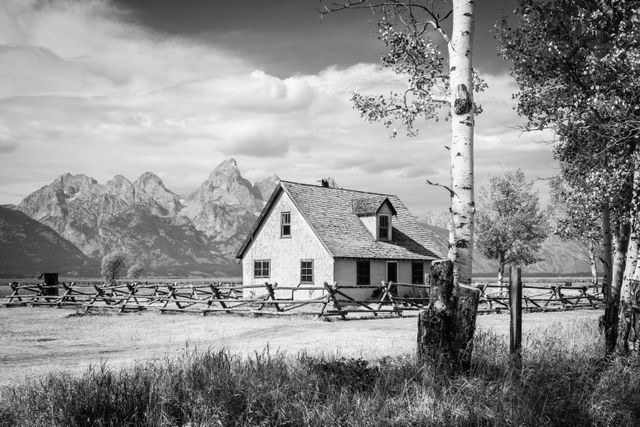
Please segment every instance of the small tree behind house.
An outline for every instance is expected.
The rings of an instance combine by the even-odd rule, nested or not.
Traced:
[[[106,283],[113,283],[120,278],[123,277],[127,267],[127,254],[120,251],[116,251],[104,256],[101,263],[101,274]]]
[[[485,256],[498,262],[498,282],[502,284],[504,267],[509,264],[529,265],[541,260],[538,255],[542,242],[546,239],[549,227],[546,213],[540,209],[537,193],[532,191],[533,183],[526,180],[523,172],[518,169],[499,176],[491,176],[489,187],[482,190],[479,199],[479,211],[476,216],[478,248]]]
[[[136,262],[130,266],[127,271],[127,277],[131,279],[139,279],[142,275],[144,273],[144,269],[142,264],[138,262]]]

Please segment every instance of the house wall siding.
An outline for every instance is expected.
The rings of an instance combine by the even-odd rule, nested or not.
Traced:
[[[397,261],[398,267],[398,283],[411,284],[412,261],[408,260],[392,260],[370,259],[370,268],[371,286],[380,286],[382,281],[386,281],[386,275],[387,261]],[[357,282],[357,259],[347,258],[339,258],[335,260],[335,280],[339,286],[355,286]],[[343,292],[356,299],[369,299],[374,291],[374,289],[364,287],[361,289],[349,289]],[[398,295],[402,296],[419,295],[419,290],[415,288],[398,286]],[[429,274],[431,261],[423,261],[424,265],[424,274]]]
[[[323,291],[303,289],[307,287],[322,286],[324,282],[333,283],[334,261],[320,241],[308,223],[296,207],[286,192],[282,192],[271,211],[256,234],[243,259],[243,284],[248,285],[260,285],[266,282],[273,283],[288,287],[299,286],[301,291],[276,291],[276,297],[281,298],[309,299],[323,295]],[[300,260],[313,260],[313,284],[300,284]],[[269,278],[254,278],[254,260],[270,259],[271,269]],[[291,212],[291,238],[280,238],[280,224],[281,212]],[[266,289],[251,289],[255,295],[262,295],[266,293]]]

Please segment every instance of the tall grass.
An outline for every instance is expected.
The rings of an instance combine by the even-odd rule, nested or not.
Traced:
[[[5,425],[109,426],[114,425],[260,425],[365,426],[430,425],[640,425],[640,361],[636,358],[602,361],[600,340],[592,322],[578,322],[569,326],[555,325],[541,335],[525,337],[523,371],[514,373],[508,367],[508,350],[504,337],[489,333],[477,333],[472,370],[453,376],[417,362],[413,356],[380,359],[374,362],[357,359],[319,357],[302,354],[293,357],[265,352],[243,359],[224,351],[187,350],[182,357],[141,363],[127,369],[113,370],[103,365],[92,368],[79,377],[57,374],[3,390],[0,405],[0,424]]]

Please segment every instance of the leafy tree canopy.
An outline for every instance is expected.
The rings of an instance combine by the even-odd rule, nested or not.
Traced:
[[[116,251],[104,256],[101,263],[101,275],[107,283],[112,283],[114,282],[123,276],[126,270],[128,257],[126,253],[120,251]]]
[[[516,13],[519,19],[518,25],[513,27],[505,20],[497,27],[502,56],[512,62],[514,75],[520,90],[515,96],[518,102],[518,112],[528,119],[527,129],[553,128],[559,137],[554,146],[554,154],[561,163],[565,180],[572,186],[583,186],[585,190],[610,203],[620,216],[627,211],[633,170],[638,161],[634,156],[640,135],[640,2],[625,0],[560,0],[556,1],[520,0]]]
[[[601,223],[600,219],[599,200],[583,188],[571,187],[561,176],[557,176],[549,181],[553,216],[555,220],[555,225],[554,234],[565,239],[571,239],[580,241],[584,243],[590,243],[597,244],[601,241],[602,235]]]
[[[538,195],[532,189],[533,183],[526,180],[523,172],[519,169],[514,171],[508,171],[502,176],[491,176],[489,186],[481,191],[479,198],[479,207],[477,215],[477,242],[479,250],[488,258],[498,261],[501,270],[506,264],[515,264],[528,265],[541,260],[538,255],[542,243],[547,237],[549,225],[546,213],[540,209]]]
[[[144,269],[142,264],[138,262],[136,262],[129,267],[127,271],[127,277],[131,279],[139,279],[142,275],[144,273]]]

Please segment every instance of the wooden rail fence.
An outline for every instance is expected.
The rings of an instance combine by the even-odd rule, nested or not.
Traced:
[[[524,284],[522,299],[524,303],[523,311],[532,311],[569,310],[584,308],[599,308],[604,306],[604,299],[600,291],[600,287],[584,283],[574,284],[570,282],[543,284],[530,283]],[[487,305],[489,310],[509,310],[510,304],[508,289],[496,284],[485,283],[476,285],[481,292],[480,300]]]
[[[0,287],[0,303],[6,307],[28,306],[73,307],[87,311],[96,310],[114,310],[120,312],[155,310],[165,313],[176,313],[189,312],[204,315],[212,313],[242,313],[275,315],[310,314],[322,317],[336,316],[346,319],[348,314],[388,314],[401,316],[405,312],[420,310],[430,303],[431,288],[427,285],[384,282],[376,286],[350,286],[325,283],[321,286],[281,286],[277,284],[247,285],[217,282],[191,283],[142,282],[120,283],[110,285],[99,282],[62,282],[55,286],[38,283],[25,283],[11,282],[7,293]],[[603,300],[596,287],[565,284],[526,284],[523,289],[524,311],[568,310],[582,308],[598,308],[603,306]],[[478,284],[481,294],[481,307],[479,312],[498,312],[509,309],[509,296],[507,290],[494,284]],[[354,293],[362,294],[363,292],[372,295],[365,299],[354,298]],[[297,298],[301,294],[306,298]]]

